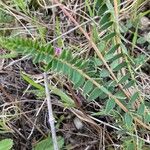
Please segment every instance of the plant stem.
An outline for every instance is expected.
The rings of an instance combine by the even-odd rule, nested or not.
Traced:
[[[48,112],[49,118],[49,122],[51,129],[53,144],[54,150],[59,150],[57,142],[56,133],[54,122],[55,122],[53,115],[52,107],[50,95],[49,91],[48,84],[47,74],[44,72],[44,76],[45,90],[47,102]]]

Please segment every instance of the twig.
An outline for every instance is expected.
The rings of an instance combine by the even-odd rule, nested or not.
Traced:
[[[44,73],[44,76],[45,90],[47,102],[48,111],[49,117],[49,123],[51,128],[52,138],[53,142],[54,150],[58,150],[57,138],[56,137],[56,132],[54,124],[54,119],[53,115],[52,108],[51,100],[49,92],[48,83],[47,75],[48,74]]]
[[[49,42],[46,43],[48,44],[53,43],[55,41],[70,33],[82,26],[83,26],[92,21],[93,21],[93,20],[98,18],[98,16],[97,16],[93,18],[88,20],[77,26],[76,26],[73,28],[64,33],[59,36],[58,36]]]
[[[5,69],[15,64],[16,63],[17,63],[23,60],[31,58],[29,55],[26,55],[21,58],[14,61],[10,62],[11,63],[4,67],[4,69]]]
[[[8,101],[9,102],[14,103],[18,102],[16,101],[15,100],[10,94],[9,95],[0,83],[0,89],[6,97]],[[30,118],[27,118],[29,117],[25,114],[27,113],[22,113],[23,116],[33,125],[35,125],[36,129],[45,137],[46,137],[45,133],[36,125],[34,124]],[[21,113],[21,110],[18,106],[17,108]],[[6,106],[6,101],[5,104]]]
[[[42,108],[46,101],[47,100],[44,100],[41,105],[36,114],[36,118],[33,125],[32,129],[28,137],[26,138],[29,139],[30,139],[31,135],[32,135],[35,128],[36,120],[37,122],[37,117],[39,114]]]

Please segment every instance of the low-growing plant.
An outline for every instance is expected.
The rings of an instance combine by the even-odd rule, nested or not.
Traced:
[[[122,129],[133,133],[135,132],[135,124],[143,128],[138,128],[140,133],[144,128],[150,130],[150,114],[148,108],[145,104],[144,99],[140,94],[135,78],[136,73],[134,69],[137,68],[137,59],[133,61],[127,48],[122,41],[121,31],[119,22],[115,11],[111,1],[107,0],[108,1],[100,0],[93,4],[95,5],[94,13],[88,4],[89,1],[87,0],[86,5],[89,12],[89,15],[93,16],[95,12],[100,18],[97,24],[94,22],[92,33],[93,37],[88,39],[92,44],[94,50],[94,54],[87,58],[83,56],[81,56],[74,54],[63,45],[63,40],[58,40],[58,45],[64,48],[55,48],[52,44],[48,43],[38,40],[34,40],[30,38],[10,37],[0,37],[0,46],[10,51],[13,51],[20,56],[27,55],[32,57],[33,63],[37,64],[41,64],[43,72],[48,72],[59,73],[59,75],[71,81],[75,90],[80,90],[87,101],[87,103],[93,100],[103,103],[103,109],[99,110],[101,115],[107,115],[113,116],[115,120]],[[66,107],[76,107],[72,99],[59,89],[56,87],[49,86],[53,93],[61,97]],[[26,75],[22,75],[25,80],[35,87],[41,91],[44,91],[43,87],[35,82]],[[128,150],[131,147],[135,148],[135,138],[134,138],[124,143]],[[59,36],[61,33],[59,27],[59,21],[57,17],[57,35]],[[119,114],[122,117],[118,118]],[[136,44],[135,40],[133,44]],[[21,5],[20,7],[25,7]]]

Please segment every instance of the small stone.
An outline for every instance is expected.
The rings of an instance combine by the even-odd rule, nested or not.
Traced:
[[[140,22],[142,30],[143,29],[147,28],[150,24],[150,22],[149,18],[148,18],[144,16],[142,18],[141,16]]]
[[[83,128],[83,124],[81,120],[79,118],[75,117],[73,121],[76,128],[79,130]]]

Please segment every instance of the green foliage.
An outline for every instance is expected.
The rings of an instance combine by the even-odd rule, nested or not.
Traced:
[[[3,23],[10,23],[13,19],[13,17],[9,15],[9,14],[4,11],[2,10],[4,9],[0,9],[0,22]]]
[[[49,137],[47,137],[47,138],[37,143],[33,149],[31,150],[53,150],[53,143],[51,138]],[[58,137],[58,143],[59,149],[63,149],[62,148],[64,144],[64,139],[62,137]]]
[[[141,115],[140,116],[144,115],[145,107],[146,106],[142,103],[141,103],[137,111],[137,114]]]
[[[16,7],[16,9],[23,11],[25,13],[29,12],[28,11],[27,6],[27,1],[21,0],[13,0],[14,3]]]
[[[13,140],[11,139],[3,139],[5,140],[1,140],[0,143],[0,150],[10,150],[13,146]]]
[[[57,87],[50,85],[49,84],[49,89],[50,89],[52,93],[60,97],[62,101],[62,102],[64,105],[64,106],[69,108],[70,107],[74,107],[75,105],[73,100],[61,90],[60,91]],[[45,88],[41,85],[37,83],[27,75],[23,73],[22,75],[23,79],[29,83],[29,84],[38,89],[38,92],[36,93],[43,93],[44,95]],[[42,95],[43,97],[45,96],[43,95]]]
[[[99,77],[102,77],[97,79],[95,77],[95,72],[99,66],[95,66],[92,71],[92,68],[88,66],[90,66],[91,59],[87,60],[83,60],[83,59],[75,56],[70,52],[72,51],[62,50],[62,53],[58,56],[55,55],[55,51],[51,44],[47,45],[41,43],[37,41],[34,41],[30,39],[12,38],[1,38],[0,42],[2,46],[8,49],[9,50],[17,52],[19,54],[25,55],[29,55],[33,58],[33,62],[36,63],[40,63],[40,62],[44,63],[43,70],[47,71],[51,69],[52,71],[60,73],[62,75],[64,75],[70,79],[74,85],[74,88],[79,88],[79,87],[83,90],[83,94],[86,96],[89,101],[96,99],[100,99],[104,97],[106,99],[110,98],[114,100],[116,97],[123,105],[124,104],[120,101],[126,99],[130,100],[123,93],[122,89],[116,88],[117,89],[112,88],[116,86],[119,83],[111,84],[114,83],[112,79],[108,78],[110,76],[110,72],[104,68],[102,70],[98,70]],[[119,58],[125,56],[121,54],[120,53],[120,57],[116,57],[116,55],[111,53],[119,46],[115,45],[105,55],[111,54],[115,57],[106,61],[111,64],[114,74],[116,74],[117,75],[122,68],[127,68],[127,62],[125,62],[118,64],[118,60]],[[129,87],[134,86],[135,81],[131,79],[130,74],[126,74],[128,75],[121,77],[123,78],[118,78],[118,81],[124,85],[124,89],[128,89]],[[71,107],[72,100],[66,96],[63,92],[56,88],[55,89],[53,88],[52,90],[54,94],[56,94],[60,96],[63,101],[67,104],[68,103],[69,104],[65,106]],[[106,112],[109,113],[108,109],[111,110],[113,109],[115,105],[114,101],[113,101],[108,100],[111,101],[107,103],[106,108]],[[34,81],[28,79],[24,76],[24,77],[31,85]],[[126,117],[125,121],[127,121],[129,117]],[[35,86],[35,83],[32,85]],[[134,97],[134,101],[136,101],[135,99]],[[115,91],[115,94],[111,94],[114,93]],[[65,95],[65,97],[62,96]],[[104,80],[107,79],[106,81]],[[133,95],[135,94],[134,92]]]
[[[124,143],[123,148],[125,150],[133,150],[137,147],[136,146],[133,141],[132,139],[126,139]]]
[[[105,112],[107,113],[112,112],[110,111],[114,108],[116,104],[114,100],[113,99],[109,99],[107,102]]]
[[[125,122],[127,127],[130,128],[131,128],[133,119],[131,115],[132,114],[126,113],[125,114]]]
[[[103,69],[98,71],[98,77],[101,77],[102,79],[95,79],[95,73],[97,69],[96,68],[100,66],[95,66],[92,71],[92,68],[88,66],[90,66],[91,59],[89,60],[84,60],[81,58],[75,56],[68,50],[62,50],[62,53],[58,56],[56,56],[54,48],[50,44],[46,45],[41,43],[37,41],[34,41],[30,39],[12,38],[2,38],[1,37],[0,42],[1,45],[9,50],[17,52],[19,54],[25,55],[29,55],[33,58],[33,62],[35,63],[39,63],[41,62],[45,64],[43,70],[47,71],[51,69],[52,71],[60,73],[61,75],[65,75],[74,83],[74,87],[79,88],[79,87],[83,89],[83,94],[89,99],[87,100],[91,100],[102,97],[108,98],[109,97],[113,99],[117,98],[121,100],[122,96],[121,97],[115,94],[115,98],[112,94],[112,92],[118,93],[122,93],[118,87],[115,91],[113,91],[109,89],[113,89],[111,84],[107,84],[107,82],[112,82],[113,80],[108,78],[110,74],[110,72],[104,68]],[[125,56],[124,55],[124,54],[115,55],[113,52],[120,46],[118,45],[113,45],[109,51],[104,54],[107,56],[110,54],[112,55],[112,59],[107,59],[106,61],[111,64],[113,70],[112,71],[117,75],[122,68],[127,68],[127,62],[118,63],[120,58]],[[124,83],[124,88],[127,89],[132,86],[134,86],[134,79],[133,81],[128,73],[126,77],[126,79],[124,75],[123,80],[122,77],[120,81],[123,85]],[[108,37],[111,33],[110,33],[101,39],[103,40],[111,41],[112,37],[112,36]],[[110,80],[104,83],[106,77]],[[107,103],[107,107],[111,107],[109,105]],[[122,99],[128,99],[125,95],[125,98]],[[117,86],[117,82],[116,84],[113,86]],[[116,34],[112,33],[114,37],[114,35]],[[98,64],[95,65],[99,65],[99,62]]]
[[[95,16],[95,12],[99,15],[100,19],[98,23],[99,27],[94,23],[92,33],[92,38],[96,44],[104,60],[100,59],[95,53],[87,59],[83,56],[75,56],[71,51],[67,49],[63,49],[60,55],[56,54],[55,50],[51,44],[45,44],[43,39],[43,42],[30,39],[14,38],[6,38],[4,37],[0,38],[0,43],[2,47],[8,49],[6,50],[15,51],[19,55],[30,55],[32,58],[34,63],[41,63],[43,71],[50,71],[54,73],[56,72],[60,75],[69,79],[73,84],[73,88],[81,91],[85,98],[89,101],[95,100],[100,101],[104,104],[104,107],[100,113],[103,114],[112,115],[118,121],[124,121],[121,125],[130,130],[133,125],[133,115],[138,116],[147,123],[149,123],[150,117],[148,113],[145,113],[146,108],[144,103],[140,100],[140,105],[138,109],[134,109],[134,105],[140,98],[140,94],[136,88],[135,73],[134,69],[141,64],[141,60],[145,60],[142,56],[133,61],[131,60],[127,50],[124,44],[123,44],[120,39],[119,44],[115,42],[117,37],[121,36],[120,32],[125,33],[128,29],[132,27],[132,23],[130,21],[125,29],[121,28],[115,18],[114,13],[113,7],[112,3],[108,0],[106,1],[102,0],[94,1],[94,8],[96,8],[96,12],[89,3],[91,1],[86,0],[86,7],[88,10],[90,17]],[[61,90],[56,87],[49,85],[49,89],[55,94],[59,96],[66,107],[75,107],[73,100]],[[43,85],[38,84],[32,79],[23,73],[23,78],[34,87],[43,93],[44,89]],[[56,35],[59,36],[61,35],[61,31],[58,18],[57,17],[56,24]],[[133,45],[139,42],[138,36],[136,32],[133,39]],[[57,43],[60,48],[64,46],[63,40],[59,39]],[[24,10],[26,6],[20,1],[22,3],[18,3],[19,9]],[[130,91],[130,87],[131,88],[136,90],[128,96],[125,92]],[[120,105],[127,109],[128,112],[123,112],[120,109]],[[129,147],[132,148],[132,143],[129,142]],[[121,53],[118,53],[117,49],[121,49]],[[125,70],[125,74],[122,74],[121,70]],[[98,33],[102,33],[99,37]],[[107,63],[108,67],[105,67]],[[111,75],[113,74],[115,78]],[[125,116],[121,118],[120,116]],[[116,115],[115,113],[119,113]],[[120,117],[119,119],[116,117]]]
[[[55,56],[55,54],[54,50],[51,45],[43,46],[45,45],[40,45],[35,41],[34,41],[27,39],[28,40],[22,39],[1,39],[1,44],[5,46],[5,48],[16,51],[20,54],[25,54],[23,55],[30,54],[33,58],[33,62],[35,63],[39,62],[43,62],[48,65],[46,67],[47,70],[51,69],[54,71],[56,71],[62,73],[70,78],[70,79],[75,85],[75,87],[77,83],[79,87],[84,86],[85,88],[83,89],[85,89],[84,93],[89,94],[90,91],[95,89],[92,89],[94,88],[98,88],[107,94],[108,93],[107,89],[103,86],[100,86],[100,84],[96,84],[94,80],[89,76],[86,74],[85,73],[87,67],[88,61],[84,61],[79,58],[78,57],[78,61],[74,61],[75,57],[73,57],[72,53],[66,50],[63,50],[62,54],[58,57]],[[91,90],[87,90],[86,85],[86,81],[91,82],[94,86],[94,83],[96,87],[93,87],[93,88],[90,86]],[[85,80],[85,83],[81,82],[78,82],[81,80]],[[81,61],[80,62],[80,63],[77,62]]]
[[[5,58],[5,59],[9,58],[13,58],[17,57],[17,54],[15,53],[11,53],[9,54],[5,54],[0,56],[0,58]]]

